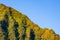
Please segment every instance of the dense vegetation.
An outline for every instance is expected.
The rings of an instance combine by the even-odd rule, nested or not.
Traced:
[[[14,9],[10,7],[8,7],[2,4],[0,4],[0,40],[60,40],[60,36],[53,31],[52,29],[42,28],[41,28],[37,25],[32,22],[26,15],[22,14]]]

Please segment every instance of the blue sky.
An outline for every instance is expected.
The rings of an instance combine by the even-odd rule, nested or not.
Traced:
[[[14,8],[19,11],[28,16],[32,21],[40,26],[40,27],[45,28],[45,27],[51,29],[52,29],[58,34],[60,34],[60,0],[0,0],[0,3],[4,4],[13,8]]]

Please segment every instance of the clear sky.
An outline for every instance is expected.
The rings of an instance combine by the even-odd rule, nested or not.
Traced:
[[[60,34],[60,0],[0,0],[0,3],[4,4],[13,8],[14,8],[19,11],[28,16],[32,21],[40,26],[40,27],[45,28],[45,27],[51,29],[52,29],[58,34]]]

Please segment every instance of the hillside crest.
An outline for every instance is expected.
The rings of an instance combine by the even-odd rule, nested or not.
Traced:
[[[16,10],[10,7],[3,5],[5,4],[0,4],[0,40],[60,40],[60,36],[57,34],[51,29],[45,28],[41,28],[36,24],[31,21],[28,17],[20,12],[19,12]]]

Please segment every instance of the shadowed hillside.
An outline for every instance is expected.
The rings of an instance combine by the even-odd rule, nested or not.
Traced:
[[[35,24],[25,15],[21,13],[10,7],[8,7],[2,4],[0,4],[0,40],[60,40],[60,36],[57,34],[51,29],[44,28],[40,28],[39,26]]]

